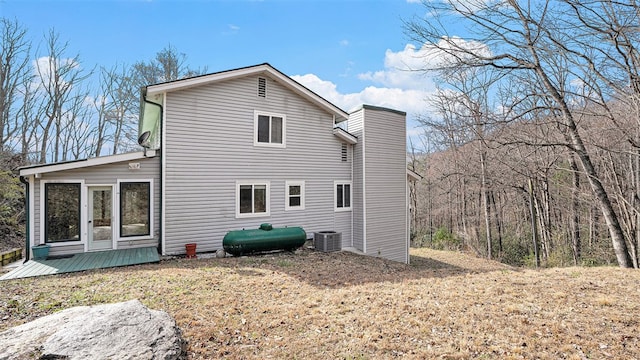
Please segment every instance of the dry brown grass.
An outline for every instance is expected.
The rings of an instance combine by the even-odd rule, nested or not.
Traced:
[[[640,271],[615,268],[568,268],[541,270],[523,270],[453,252],[412,249],[412,266],[346,253],[320,253],[308,251],[254,257],[192,260],[178,259],[148,265],[0,282],[0,331],[42,315],[73,306],[138,299],[151,308],[165,310],[174,317],[189,343],[189,358],[288,359],[385,359],[394,357],[456,359],[476,358],[527,359],[640,359]]]

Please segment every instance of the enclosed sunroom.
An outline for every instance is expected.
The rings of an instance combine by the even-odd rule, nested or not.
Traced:
[[[159,172],[159,158],[154,151],[148,151],[101,157],[92,159],[26,167],[20,169],[21,180],[27,185],[28,222],[27,227],[27,247],[45,244],[49,246],[50,256],[58,256],[86,252],[156,246],[159,244],[159,216],[158,216],[160,189]]]

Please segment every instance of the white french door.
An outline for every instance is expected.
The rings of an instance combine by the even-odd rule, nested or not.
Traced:
[[[88,222],[88,251],[108,250],[113,249],[114,230],[113,207],[113,186],[88,186],[88,212],[87,216]]]

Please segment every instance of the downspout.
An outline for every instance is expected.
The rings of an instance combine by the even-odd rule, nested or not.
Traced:
[[[163,220],[164,198],[164,165],[164,148],[162,147],[163,141],[163,125],[164,109],[162,105],[160,105],[160,115],[159,124],[160,128],[159,132],[160,140],[160,155],[159,178],[159,188],[160,192],[159,197],[159,207],[158,211],[159,215],[159,224],[158,251],[161,256],[164,252],[163,245],[163,231],[164,225]]]
[[[144,119],[145,106],[143,105],[148,103],[159,107],[160,111],[158,124],[159,128],[158,132],[160,137],[160,156],[159,185],[159,210],[158,208],[159,219],[158,244],[157,248],[159,255],[163,253],[162,243],[163,233],[162,218],[163,220],[163,186],[164,188],[163,179],[163,168],[162,163],[164,155],[163,154],[162,143],[163,133],[163,121],[164,111],[163,104],[159,104],[146,99],[147,94],[146,87],[141,88],[141,113],[139,121],[140,123],[139,127],[141,127],[142,120]],[[147,146],[144,146],[139,138],[139,143],[144,149],[146,155]]]
[[[23,176],[19,176],[19,180],[25,185],[25,240],[25,263],[30,259],[30,211],[29,205],[30,201],[30,190],[29,183]]]

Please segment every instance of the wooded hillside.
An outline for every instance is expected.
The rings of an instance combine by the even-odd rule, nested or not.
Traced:
[[[535,264],[541,261],[548,265],[617,263],[623,267],[638,267],[638,248],[640,241],[640,55],[638,51],[640,36],[639,5],[634,3],[603,1],[495,2],[451,1],[424,2],[429,17],[415,19],[406,23],[407,33],[439,60],[418,71],[435,72],[441,81],[437,96],[429,100],[437,115],[420,118],[425,130],[422,144],[414,144],[412,165],[427,176],[414,192],[416,244],[463,243],[480,254],[517,264]],[[449,35],[450,31],[469,34],[466,38]],[[444,24],[456,24],[456,29],[447,28]]]

